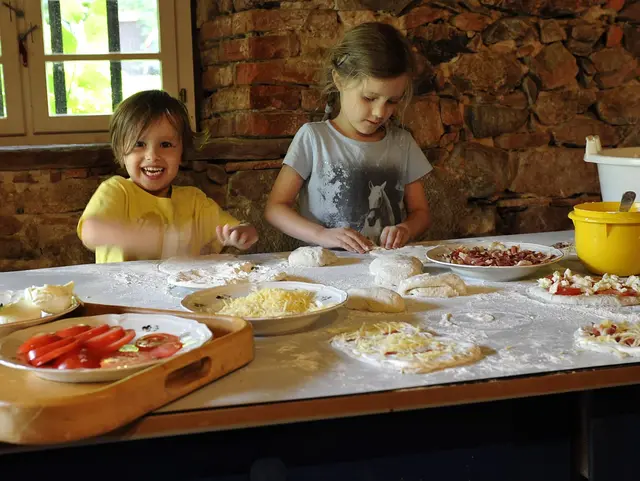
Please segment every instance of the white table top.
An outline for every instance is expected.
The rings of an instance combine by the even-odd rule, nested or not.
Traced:
[[[545,305],[528,297],[525,290],[539,277],[554,270],[546,267],[527,280],[507,283],[495,283],[467,279],[473,295],[448,299],[408,300],[408,313],[393,315],[393,319],[416,323],[440,334],[477,343],[485,348],[488,356],[475,364],[427,374],[404,374],[380,370],[339,353],[328,344],[332,335],[349,327],[358,328],[362,323],[391,319],[389,314],[360,313],[342,308],[324,316],[304,332],[274,337],[256,338],[255,360],[247,366],[188,395],[158,410],[163,413],[357,394],[559,371],[636,362],[635,359],[582,351],[573,347],[573,333],[581,325],[607,317],[616,318],[640,311],[637,307],[611,309]],[[181,309],[180,301],[191,290],[169,286],[166,281],[167,275],[159,271],[157,261],[142,261],[119,264],[81,265],[56,268],[0,273],[0,290],[16,290],[32,285],[61,284],[74,280],[79,298],[88,302],[158,308]],[[336,265],[319,268],[287,268],[290,274],[343,289],[373,285],[373,277],[367,272],[372,256],[340,253],[341,262]],[[556,242],[573,240],[573,231],[480,238],[476,239],[528,242],[550,245]],[[282,253],[242,256],[255,262],[279,262],[286,257]],[[578,260],[563,260],[555,269],[567,268],[584,272]],[[425,272],[441,271],[436,267],[426,265]],[[483,314],[491,314],[496,319],[483,321]]]

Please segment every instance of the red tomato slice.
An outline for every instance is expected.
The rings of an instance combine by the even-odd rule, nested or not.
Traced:
[[[55,334],[49,333],[40,333],[28,339],[18,348],[17,352],[21,354],[25,354],[32,350],[60,340],[61,340],[61,337]]]
[[[170,334],[162,333],[152,333],[144,336],[135,341],[135,345],[142,351],[148,351],[152,350],[161,345],[168,342],[179,342],[179,337]]]
[[[159,359],[166,358],[172,356],[182,348],[182,343],[179,341],[172,341],[170,342],[166,342],[162,344],[150,351],[146,351],[154,357],[154,358]]]
[[[80,349],[76,349],[60,356],[56,359],[53,365],[53,368],[59,369],[100,368],[100,357],[95,355],[86,349],[84,348]]]
[[[108,331],[110,326],[107,324],[102,324],[87,331],[79,334],[75,336],[75,339],[82,343],[91,338],[104,333]]]
[[[63,338],[59,340],[36,348],[29,351],[27,356],[29,361],[30,362],[48,353],[61,347],[65,346],[74,342],[74,340],[70,338]]]
[[[99,350],[100,354],[106,355],[119,350],[120,348],[129,343],[134,339],[136,334],[135,330],[131,329],[127,329],[125,332],[123,337]]]
[[[598,295],[621,295],[623,294],[619,291],[615,289],[608,289],[604,290],[600,290],[595,293]]]
[[[68,337],[72,337],[87,331],[91,330],[91,326],[83,324],[76,325],[61,329],[56,331],[56,335],[62,338]]]
[[[581,289],[579,288],[567,287],[559,286],[557,291],[556,294],[559,295],[573,296],[578,295],[582,295],[583,293]]]
[[[71,342],[67,344],[50,351],[41,356],[37,357],[29,362],[36,367],[39,367],[79,347],[81,345],[78,341],[68,338],[62,340],[70,340]]]
[[[100,334],[84,341],[84,345],[88,348],[93,350],[100,351],[110,344],[118,340],[124,336],[124,329],[120,326],[113,326],[102,334]]]
[[[119,352],[115,353],[111,356],[102,359],[100,363],[100,368],[120,368],[149,362],[155,360],[150,353],[138,351],[139,352]]]

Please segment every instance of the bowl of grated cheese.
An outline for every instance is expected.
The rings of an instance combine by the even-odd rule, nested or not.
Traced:
[[[342,306],[347,301],[347,293],[339,289],[321,284],[287,281],[273,281],[269,282],[226,285],[202,290],[188,295],[181,301],[182,307],[194,312],[241,317],[252,324],[255,334],[264,336],[291,333],[309,326],[321,316]]]

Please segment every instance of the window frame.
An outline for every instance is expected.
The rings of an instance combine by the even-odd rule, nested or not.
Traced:
[[[58,59],[73,60],[156,59],[161,61],[163,89],[184,101],[187,106],[193,126],[195,127],[194,70],[192,43],[191,4],[182,0],[158,0],[158,9],[160,34],[160,54],[110,53],[98,55],[44,55],[43,28],[36,28],[27,40],[29,62],[26,68],[19,64],[17,31],[25,31],[30,24],[42,25],[41,0],[23,0],[25,18],[17,19],[13,14],[13,24],[17,25],[13,42],[11,36],[2,46],[15,52],[15,63],[18,67],[19,81],[14,78],[10,85],[24,86],[21,93],[15,96],[22,104],[20,111],[23,115],[22,130],[9,132],[0,126],[0,146],[23,145],[40,145],[91,144],[108,142],[108,124],[110,115],[50,116],[48,110],[45,62]],[[0,28],[5,17],[9,18],[9,9],[0,12]],[[8,96],[9,82],[4,86]],[[8,117],[9,122],[13,125],[14,117]]]
[[[15,15],[10,15],[0,14],[0,32],[8,32],[0,38],[1,46],[1,59],[5,94],[4,105],[7,116],[0,119],[0,135],[25,135],[25,120],[23,104],[21,99],[23,98],[21,79],[21,71],[24,67],[20,63],[17,40],[18,34],[18,20]]]

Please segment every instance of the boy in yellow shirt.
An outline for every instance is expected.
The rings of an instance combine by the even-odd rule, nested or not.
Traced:
[[[113,114],[110,124],[111,145],[117,162],[128,171],[129,179],[116,175],[102,183],[91,198],[78,223],[77,232],[84,245],[96,253],[96,263],[163,258],[178,254],[199,255],[203,247],[211,244],[214,252],[220,252],[224,246],[233,246],[244,251],[249,248],[259,239],[255,227],[242,223],[226,212],[215,202],[195,187],[172,186],[185,150],[192,148],[196,135],[191,128],[186,107],[179,101],[160,89],[138,92],[120,103]]]

